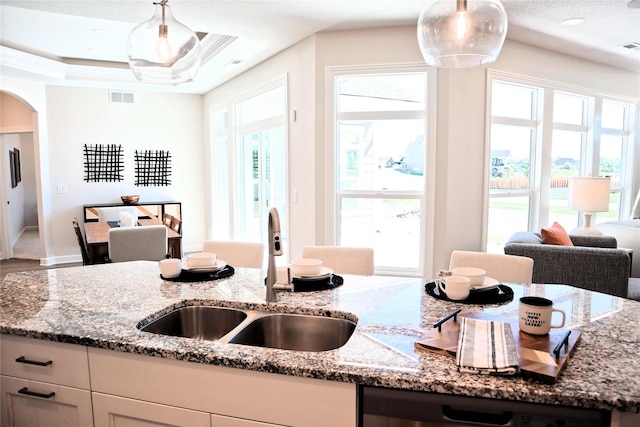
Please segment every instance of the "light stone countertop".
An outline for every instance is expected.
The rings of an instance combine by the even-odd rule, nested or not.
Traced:
[[[376,386],[466,396],[635,412],[640,410],[640,302],[560,285],[509,285],[515,292],[514,300],[504,305],[475,305],[457,304],[436,299],[426,294],[423,281],[415,278],[344,275],[344,285],[328,291],[291,293],[282,293],[280,303],[265,304],[264,271],[239,268],[230,278],[203,282],[172,282],[161,280],[156,262],[132,262],[14,273],[7,275],[0,288],[0,333],[76,344],[206,364]],[[460,306],[506,317],[517,317],[519,296],[543,295],[567,312],[567,327],[582,331],[581,341],[558,381],[552,385],[521,377],[498,377],[458,373],[453,357],[414,349],[414,342],[437,322]],[[139,331],[136,326],[176,307],[192,304],[195,300],[203,304],[346,317],[357,321],[356,331],[344,347],[326,352],[298,352],[158,335]]]

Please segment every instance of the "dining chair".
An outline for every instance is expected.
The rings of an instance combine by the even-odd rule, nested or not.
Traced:
[[[323,260],[323,266],[330,268],[337,274],[349,274],[370,275],[374,275],[374,252],[372,248],[360,247],[324,246],[305,246],[302,251],[302,258],[311,258]]]
[[[532,284],[534,260],[530,258],[522,256],[499,254],[480,252],[454,250],[451,255],[450,260],[449,270],[458,267],[470,267],[481,268],[487,272],[487,276],[504,283],[511,283]]]
[[[81,252],[83,263],[83,265],[87,265],[91,264],[86,244],[81,230],[78,222],[77,217],[73,217],[72,222]]]
[[[166,227],[171,228],[171,224],[174,217],[173,215],[166,213],[164,213],[163,216],[163,223]]]
[[[120,212],[124,212],[134,217],[137,222],[138,215],[138,211],[137,207],[133,206],[116,206],[114,207],[105,207],[97,209],[98,213],[98,221],[102,222],[115,221],[120,221]]]
[[[179,219],[175,217],[172,217],[171,221],[170,228],[179,234],[182,234],[182,220]]]
[[[264,255],[265,247],[264,243],[254,242],[228,241],[215,241],[212,240],[203,242],[203,252],[208,252],[215,253],[218,259],[220,259],[235,267],[258,268],[263,268],[264,262]]]
[[[166,257],[168,245],[167,238],[168,229],[163,225],[149,225],[151,226],[111,228],[108,233],[108,243],[109,257],[112,262],[118,262],[138,260],[160,261]]]

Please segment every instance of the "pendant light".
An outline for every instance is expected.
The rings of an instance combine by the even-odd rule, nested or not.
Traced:
[[[418,21],[417,30],[418,41],[423,56],[427,64],[434,67],[455,68],[466,68],[480,66],[494,62],[501,51],[507,33],[507,17],[503,6],[499,0],[439,0],[429,4],[421,13]]]
[[[152,18],[136,26],[128,36],[128,49],[129,65],[137,80],[150,83],[175,84],[191,81],[194,77],[200,65],[201,57],[201,49],[199,40],[195,33],[175,19],[168,5],[168,0],[152,3],[157,7]]]

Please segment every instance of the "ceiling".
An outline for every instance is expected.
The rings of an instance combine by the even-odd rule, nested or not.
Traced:
[[[135,81],[127,63],[126,43],[129,32],[138,24],[150,18],[155,10],[151,0],[0,0],[0,75],[17,76],[55,84],[104,86],[122,90],[152,89],[188,93],[204,93],[314,33],[325,31],[401,25],[415,25],[421,10],[433,0],[212,0],[205,1],[169,0],[175,18],[193,30],[211,34],[203,40],[203,49],[209,51],[194,81],[177,86],[152,87]],[[640,8],[627,8],[628,0],[502,0],[508,16],[507,38],[640,73]],[[562,26],[561,21],[575,17],[585,18],[583,24],[575,26]],[[636,49],[620,47],[636,43]],[[640,6],[640,0],[631,0],[632,5]]]

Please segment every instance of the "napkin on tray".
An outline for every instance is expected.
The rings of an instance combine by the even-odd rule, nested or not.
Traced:
[[[461,317],[460,331],[456,359],[456,363],[460,372],[481,374],[502,375],[512,375],[519,372],[519,365],[518,356],[510,323],[500,322]]]

